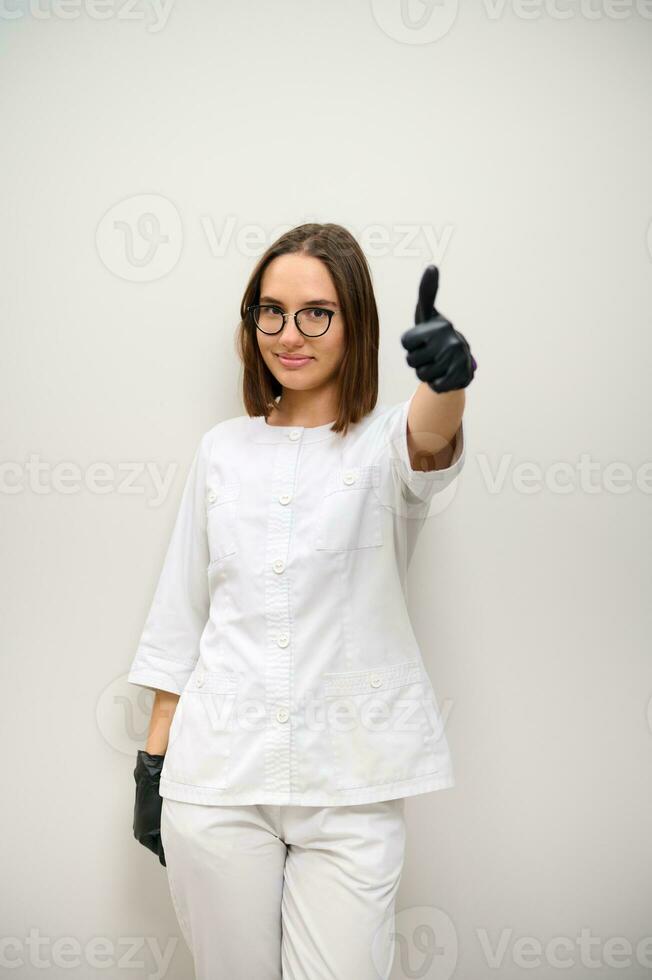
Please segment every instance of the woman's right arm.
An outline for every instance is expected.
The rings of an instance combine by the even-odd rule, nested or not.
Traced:
[[[210,616],[210,595],[207,569],[210,563],[208,540],[206,495],[208,483],[208,473],[212,451],[213,430],[209,430],[200,440],[187,475],[173,528],[150,607],[127,678],[128,682],[158,692],[170,692],[177,696],[181,695],[198,661],[202,634]],[[166,698],[161,704],[164,743],[175,705],[171,698]],[[158,704],[154,721],[157,734],[151,738],[160,747]]]
[[[148,735],[145,748],[148,753],[158,755],[164,755],[167,749],[170,728],[180,695],[166,691],[156,689],[150,720]]]

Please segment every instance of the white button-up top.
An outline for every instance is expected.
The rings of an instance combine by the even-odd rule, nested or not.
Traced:
[[[343,437],[327,424],[315,427],[269,425],[263,417],[242,416],[220,422],[202,436],[191,465],[165,560],[128,679],[133,684],[179,693],[160,781],[161,797],[204,804],[334,805],[381,801],[454,785],[450,754],[433,689],[425,669],[406,606],[406,570],[423,522],[462,469],[465,457],[463,424],[458,430],[452,463],[447,469],[424,472],[411,469],[407,443],[407,420],[411,399],[391,407],[378,406]]]

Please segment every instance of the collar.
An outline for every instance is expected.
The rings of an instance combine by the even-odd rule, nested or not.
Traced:
[[[256,443],[274,444],[283,443],[301,443],[308,444],[334,438],[340,434],[332,431],[331,427],[334,420],[323,425],[314,427],[296,426],[283,426],[271,425],[267,423],[264,416],[248,417],[252,441]]]
[[[247,416],[251,441],[264,444],[299,443],[309,444],[335,438],[337,436],[341,438],[341,434],[332,431],[331,427],[334,420],[323,425],[314,427],[296,426],[283,426],[269,425],[266,421],[264,416]],[[357,428],[365,426],[378,417],[387,410],[385,405],[376,404],[373,410],[366,415],[363,419],[349,428],[349,435]]]

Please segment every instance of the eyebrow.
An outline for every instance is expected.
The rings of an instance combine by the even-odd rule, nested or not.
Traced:
[[[325,299],[314,299],[305,301],[304,306],[336,306],[335,302]],[[259,303],[272,303],[279,306],[285,305],[281,301],[267,295],[260,298]]]

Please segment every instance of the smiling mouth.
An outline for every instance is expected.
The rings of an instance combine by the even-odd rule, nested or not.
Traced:
[[[294,360],[298,361],[310,359],[313,359],[313,357],[309,355],[293,356],[292,355],[280,354],[276,353],[275,356],[289,360]]]

